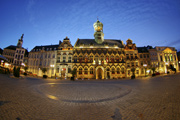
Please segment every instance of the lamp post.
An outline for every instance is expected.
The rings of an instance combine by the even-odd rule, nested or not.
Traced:
[[[51,69],[51,79],[52,77],[52,70],[54,67],[54,65],[50,65]]]
[[[143,65],[145,68],[145,78],[146,76],[146,70],[147,64],[143,64]]]

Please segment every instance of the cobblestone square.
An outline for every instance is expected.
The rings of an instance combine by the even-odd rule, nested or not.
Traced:
[[[30,77],[19,78],[12,78],[6,75],[0,74],[0,120],[179,120],[180,118],[180,73],[168,75],[137,79],[103,80],[85,80],[71,81],[67,80],[49,79],[34,78]]]

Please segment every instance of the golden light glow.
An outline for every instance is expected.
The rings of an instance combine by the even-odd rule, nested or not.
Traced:
[[[169,48],[166,48],[164,51],[164,52],[171,53],[173,51]]]
[[[46,96],[51,99],[56,100],[58,100],[58,98],[52,95],[48,95],[48,93]]]

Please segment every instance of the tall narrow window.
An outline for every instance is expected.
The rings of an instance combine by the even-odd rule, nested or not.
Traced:
[[[93,74],[93,68],[91,66],[90,70],[90,74]]]
[[[86,67],[84,70],[84,74],[88,74],[88,69]]]
[[[161,54],[160,56],[160,60],[163,61],[162,56]]]
[[[68,62],[71,62],[71,57],[68,57]]]
[[[115,74],[115,70],[116,69],[112,68],[112,74]]]
[[[125,72],[124,73],[124,68],[121,68],[121,73],[124,74]]]
[[[117,74],[120,74],[120,70],[121,69],[117,68]]]
[[[63,57],[63,62],[66,62],[66,57]]]
[[[74,63],[77,63],[77,56],[74,56]]]
[[[79,68],[79,74],[82,74],[82,68]]]

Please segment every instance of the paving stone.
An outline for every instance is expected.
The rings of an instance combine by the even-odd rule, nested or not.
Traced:
[[[46,120],[52,119],[53,120],[116,120],[155,120],[159,119],[168,120],[178,120],[180,117],[180,73],[173,75],[162,76],[151,78],[130,80],[126,79],[126,80],[85,81],[65,81],[61,80],[45,79],[26,77],[22,79],[10,78],[9,76],[0,74],[0,119],[3,120],[37,120],[41,119]]]

